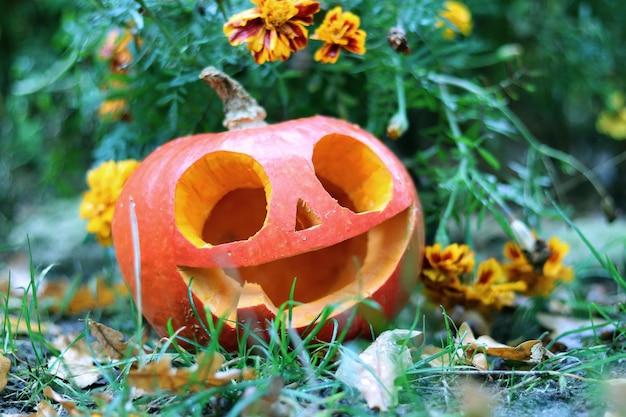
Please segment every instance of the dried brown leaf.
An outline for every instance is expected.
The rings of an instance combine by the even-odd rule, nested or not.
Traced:
[[[395,380],[402,375],[413,362],[409,346],[419,347],[423,344],[424,336],[420,331],[397,329],[383,332],[371,345],[356,358],[346,350],[342,356],[341,363],[335,374],[337,378],[346,384],[357,388],[365,399],[369,407],[385,411],[397,403],[398,399],[397,387],[395,385]],[[412,340],[411,346],[404,343],[408,340]]]
[[[553,355],[544,348],[543,344],[538,340],[530,340],[513,347],[498,342],[492,338],[484,335],[476,338],[468,323],[462,323],[458,330],[457,338],[457,342],[460,347],[456,350],[455,354],[449,355],[442,355],[433,359],[428,363],[432,366],[450,366],[460,364],[471,365],[480,370],[485,370],[489,369],[487,355],[495,356],[508,360],[520,361],[534,363],[538,363]],[[443,350],[433,346],[426,346],[423,350],[422,355],[422,359],[427,359]]]
[[[469,326],[464,322],[459,329],[459,340],[462,345],[468,346],[465,353],[466,357],[471,357],[476,356],[482,353],[489,355],[499,357],[508,360],[520,361],[537,363],[552,355],[544,349],[541,340],[528,340],[514,347],[498,342],[489,336],[483,335],[477,338],[473,334]]]
[[[23,317],[17,317],[10,315],[8,317],[8,326],[10,326],[11,332],[18,335],[28,335],[34,330],[38,332],[45,333],[53,333],[58,331],[57,326],[49,323],[30,321],[30,330],[25,318]],[[0,323],[5,322],[5,317],[0,316]]]
[[[245,389],[241,399],[244,401],[251,397],[257,397],[257,399],[245,407],[242,411],[241,417],[280,417],[293,415],[293,411],[291,407],[280,401],[280,395],[281,391],[284,386],[284,380],[281,376],[272,378],[272,379],[267,387],[252,386]],[[258,396],[258,392],[264,389],[268,389],[262,395]]]
[[[56,392],[49,386],[44,388],[43,394],[48,398],[60,404],[66,411],[70,416],[76,416],[85,415],[77,407],[74,402],[64,399],[61,395]]]
[[[10,359],[6,358],[1,352],[0,354],[0,392],[3,391],[6,386],[8,382],[8,372],[10,371],[11,367],[11,363]]]
[[[483,371],[488,369],[488,364],[487,357],[484,353],[459,348],[456,352],[461,363],[473,366],[479,370]],[[471,328],[467,322],[463,322],[458,330],[457,341],[459,344],[472,346],[477,340]]]
[[[124,341],[124,335],[120,332],[105,325],[97,322],[91,319],[88,319],[87,323],[91,331],[91,334],[96,340],[93,345],[94,350],[99,353],[107,356],[113,360],[118,360],[124,358],[129,349],[130,341]]]
[[[59,415],[53,406],[47,400],[43,400],[37,404],[37,412],[33,414],[28,415],[28,417],[58,417]]]
[[[105,279],[101,277],[97,277],[95,281],[82,285],[76,290],[67,304],[65,311],[72,313],[79,313],[97,309],[101,309],[114,304],[119,297],[129,295],[128,287],[123,283],[111,284]],[[71,289],[73,283],[69,280],[55,280],[53,281],[44,281],[39,294],[40,299],[44,300],[49,299],[50,309],[53,313],[59,311],[61,305],[65,300],[66,295]]]
[[[468,350],[468,354],[473,354],[476,352],[483,352],[489,355],[499,357],[508,360],[538,363],[542,361],[547,355],[541,341],[537,340],[528,340],[514,347],[503,345],[488,337],[480,336],[475,342],[471,344]]]
[[[197,357],[197,362],[194,366],[187,368],[176,368],[172,366],[172,357],[163,355],[158,361],[152,362],[139,369],[130,371],[128,377],[128,383],[132,386],[147,392],[154,392],[160,390],[165,390],[177,392],[183,389],[190,391],[198,391],[211,387],[223,385],[233,380],[247,380],[256,378],[255,370],[249,368],[243,369],[235,369],[220,372],[216,371],[224,364],[224,357],[217,353],[200,353]]]

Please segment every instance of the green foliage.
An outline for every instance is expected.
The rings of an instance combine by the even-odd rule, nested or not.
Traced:
[[[616,17],[624,14],[624,5],[606,1],[597,3],[552,1],[540,4],[519,1],[467,2],[474,21],[474,33],[448,40],[436,26],[443,1],[431,0],[411,3],[356,0],[340,2],[341,6],[361,17],[361,27],[367,32],[366,55],[343,53],[335,65],[315,63],[312,55],[321,42],[310,40],[308,48],[293,55],[288,61],[257,65],[244,47],[231,47],[221,28],[231,15],[255,6],[247,1],[81,0],[69,8],[60,0],[34,10],[14,4],[12,12],[17,21],[25,21],[42,10],[50,23],[28,35],[12,21],[2,22],[13,39],[32,34],[32,41],[13,49],[10,70],[13,82],[4,104],[3,131],[14,139],[2,145],[1,183],[10,197],[3,211],[10,217],[10,205],[19,198],[15,190],[6,186],[20,170],[42,174],[32,189],[51,188],[63,194],[77,193],[86,167],[110,159],[142,158],[160,144],[182,135],[223,130],[221,102],[197,77],[202,68],[212,64],[235,78],[266,108],[271,123],[320,113],[354,121],[383,139],[390,119],[398,112],[408,115],[409,129],[398,142],[387,142],[415,173],[433,234],[442,211],[458,217],[489,207],[508,215],[507,202],[522,206],[528,216],[546,215],[544,197],[560,174],[551,167],[527,164],[545,161],[545,150],[509,109],[511,98],[520,100],[512,105],[523,117],[532,116],[531,130],[550,134],[540,140],[567,149],[564,137],[553,137],[552,131],[572,131],[583,122],[589,129],[607,94],[625,87],[618,71],[626,60],[619,41],[624,28]],[[128,28],[134,36],[129,48],[134,58],[122,72],[113,70],[110,61],[101,57],[101,49],[111,30]],[[118,121],[98,118],[98,107],[105,99],[125,99],[127,115]],[[411,51],[406,55],[393,51],[386,38],[391,27],[403,28]],[[309,31],[313,32],[333,4],[324,3]],[[535,188],[531,200],[515,191],[515,183]],[[519,158],[529,147],[537,154],[526,159]],[[507,170],[512,158],[519,168],[516,172]],[[525,180],[520,175],[521,170],[534,174]],[[52,38],[52,48],[44,42]]]

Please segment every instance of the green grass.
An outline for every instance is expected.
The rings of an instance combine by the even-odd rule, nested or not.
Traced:
[[[63,356],[68,350],[60,351],[49,343],[54,334],[46,334],[44,329],[52,321],[58,326],[80,330],[73,344],[82,339],[93,340],[85,321],[90,315],[50,314],[37,295],[37,288],[52,269],[37,270],[31,266],[31,279],[21,298],[4,294],[0,300],[6,313],[0,324],[0,342],[4,353],[13,363],[7,387],[0,394],[0,410],[5,413],[29,414],[44,397],[44,388],[49,386],[85,413],[96,408],[102,415],[223,416],[238,416],[255,406],[266,415],[289,416],[307,415],[332,416],[378,415],[378,411],[370,410],[359,393],[336,379],[335,374],[343,349],[360,349],[367,345],[366,341],[346,342],[340,330],[331,342],[318,342],[314,336],[332,311],[332,305],[320,313],[320,320],[303,339],[289,328],[288,322],[294,302],[285,302],[277,319],[268,323],[268,341],[248,332],[252,345],[241,339],[237,352],[226,352],[216,343],[196,347],[201,351],[223,353],[228,369],[251,367],[256,370],[257,379],[230,383],[196,392],[173,393],[165,391],[136,396],[128,381],[128,374],[134,367],[166,355],[172,356],[176,367],[188,367],[195,363],[197,355],[181,347],[173,331],[171,338],[164,341],[152,336],[146,341],[147,353],[113,361],[101,360],[94,351],[94,363],[102,374],[97,383],[85,390],[50,374],[48,363],[52,356]],[[470,397],[484,394],[489,400],[487,410],[496,415],[510,416],[548,409],[555,415],[601,415],[607,407],[604,380],[620,377],[626,373],[624,306],[601,306],[578,299],[569,300],[577,307],[572,311],[594,319],[589,326],[569,331],[563,337],[585,334],[584,344],[534,365],[492,359],[489,371],[479,371],[469,366],[431,367],[430,360],[438,356],[457,356],[456,327],[450,319],[425,307],[424,300],[420,300],[410,304],[394,325],[400,328],[416,328],[424,331],[428,343],[442,347],[441,353],[428,358],[421,358],[419,350],[414,352],[415,362],[397,382],[400,404],[383,415],[400,416],[465,415],[473,410]],[[143,321],[132,303],[123,298],[113,307],[90,313],[92,317],[124,332],[127,338],[141,339]],[[530,325],[534,313],[546,304],[532,303],[518,311],[505,311],[500,315],[530,328],[528,338],[542,337],[536,325]],[[622,295],[626,287],[617,267],[597,253],[594,253]],[[585,280],[571,285],[567,295],[573,297],[584,295]],[[222,324],[209,322],[205,330],[216,340]],[[25,323],[26,332],[18,332],[9,320],[9,316],[18,318]],[[605,322],[613,323],[614,331],[609,335],[596,331]],[[548,347],[560,342],[558,338],[546,343]],[[496,317],[492,326],[501,325]]]

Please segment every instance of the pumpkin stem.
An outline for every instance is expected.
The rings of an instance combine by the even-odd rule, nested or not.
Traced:
[[[267,124],[264,120],[266,116],[266,112],[248,92],[236,81],[221,71],[214,67],[207,67],[201,73],[199,77],[207,83],[210,87],[214,89],[222,101],[224,106],[224,118],[223,125],[229,130],[234,130],[261,126]]]

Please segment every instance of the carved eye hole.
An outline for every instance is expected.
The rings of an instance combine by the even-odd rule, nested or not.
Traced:
[[[366,145],[351,137],[339,134],[330,134],[319,140],[314,147],[312,160],[317,177],[328,193],[342,206],[356,213],[383,210],[392,198],[393,184],[391,174],[380,158]]]
[[[175,215],[177,227],[188,240],[197,246],[216,245],[249,239],[262,229],[267,217],[267,203],[271,189],[269,180],[260,164],[249,155],[226,151],[218,151],[205,155],[188,168],[181,176],[177,185],[175,195]],[[244,206],[246,216],[233,216],[233,213],[240,212]]]

